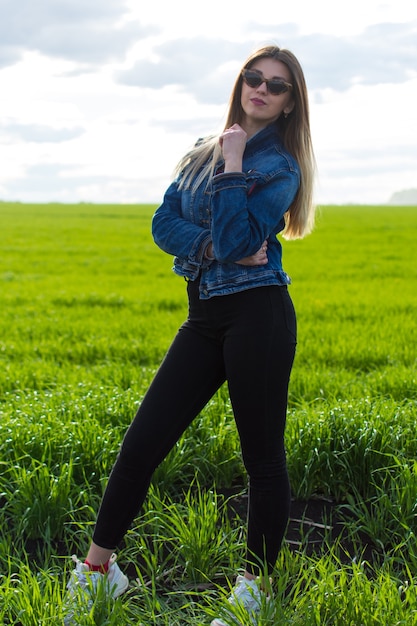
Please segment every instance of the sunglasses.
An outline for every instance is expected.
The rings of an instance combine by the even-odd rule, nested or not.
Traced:
[[[292,84],[288,83],[281,79],[276,78],[270,79],[265,79],[262,74],[256,71],[248,69],[243,69],[241,74],[244,81],[249,87],[254,88],[258,88],[264,82],[270,94],[275,95],[279,95],[284,93],[292,89]]]

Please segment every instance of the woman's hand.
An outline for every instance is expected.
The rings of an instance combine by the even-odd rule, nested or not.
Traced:
[[[224,131],[220,136],[219,140],[223,156],[225,163],[224,172],[242,172],[242,161],[247,139],[247,134],[239,124],[235,124]]]
[[[249,266],[264,265],[268,263],[267,250],[268,243],[266,239],[262,245],[260,249],[253,255],[244,258],[236,262],[238,264]]]

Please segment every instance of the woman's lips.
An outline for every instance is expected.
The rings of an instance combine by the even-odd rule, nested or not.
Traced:
[[[265,105],[265,102],[262,100],[258,98],[252,98],[251,101],[255,106],[258,106]]]

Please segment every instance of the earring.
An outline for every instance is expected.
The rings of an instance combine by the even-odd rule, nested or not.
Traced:
[[[284,111],[284,117],[286,120],[289,114],[288,112]]]

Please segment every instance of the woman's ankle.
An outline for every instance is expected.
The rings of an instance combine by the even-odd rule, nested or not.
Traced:
[[[89,549],[86,557],[85,562],[89,567],[93,571],[102,571],[106,572],[109,567],[109,561],[113,553],[113,550],[105,548],[103,548],[92,542]]]
[[[109,565],[109,560],[105,563],[96,564],[92,564],[88,559],[85,559],[85,563],[88,567],[90,571],[94,572],[98,572],[104,574],[108,573]]]

